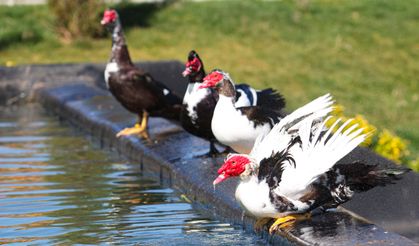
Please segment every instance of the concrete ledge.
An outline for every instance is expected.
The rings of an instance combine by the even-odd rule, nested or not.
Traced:
[[[252,231],[253,219],[246,216],[242,218],[242,211],[234,199],[235,180],[228,180],[213,191],[212,181],[222,160],[218,159],[198,158],[193,156],[207,152],[208,143],[185,132],[177,125],[163,119],[154,118],[150,119],[150,134],[153,142],[149,143],[132,136],[118,139],[114,136],[119,130],[135,122],[135,116],[124,110],[102,86],[101,69],[104,65],[74,65],[48,66],[31,68],[37,74],[30,76],[31,72],[25,74],[26,79],[18,76],[13,72],[29,69],[24,67],[8,69],[0,68],[0,73],[6,71],[9,77],[3,77],[8,79],[0,81],[0,86],[13,84],[16,80],[15,86],[21,90],[33,95],[35,99],[43,104],[47,109],[86,133],[99,143],[101,147],[114,149],[129,158],[142,163],[142,168],[151,175],[158,176],[163,183],[174,187],[183,193],[196,206],[202,209],[207,213],[220,219],[237,225],[241,225],[245,230]],[[309,220],[298,223],[288,231],[279,235],[271,236],[265,231],[260,234],[273,244],[328,245],[416,245],[413,241],[394,233],[386,231],[382,228],[352,214],[343,209],[335,211],[316,215]],[[147,64],[152,72],[153,76],[170,79],[170,86],[179,90],[185,89],[186,83],[181,77],[171,77],[170,74],[180,74],[182,66],[177,61]],[[359,148],[346,158],[358,158],[371,162],[392,165],[388,161],[371,153],[367,150]]]

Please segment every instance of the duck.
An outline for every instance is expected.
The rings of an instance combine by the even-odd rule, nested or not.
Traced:
[[[208,155],[213,157],[219,153],[215,145],[217,141],[211,129],[211,122],[215,106],[218,100],[218,94],[213,88],[198,89],[206,75],[203,62],[196,51],[192,50],[188,53],[188,60],[185,65],[185,69],[182,74],[183,76],[188,78],[188,83],[183,100],[183,106],[180,115],[180,121],[183,128],[188,132],[198,137],[208,140],[210,144]]]
[[[161,82],[157,81],[148,73],[139,68],[135,67],[131,59],[122,29],[122,25],[117,11],[108,8],[104,13],[101,23],[112,35],[112,49],[110,57],[105,69],[104,75],[107,88],[116,99],[124,108],[138,116],[138,121],[133,127],[129,127],[122,130],[117,133],[116,137],[126,136],[136,134],[148,139],[147,125],[149,116],[160,117],[174,121],[178,120],[183,101]]]
[[[206,76],[201,84],[198,88],[214,88],[220,96],[215,106],[211,123],[211,129],[218,142],[231,148],[236,152],[246,154],[250,152],[257,137],[261,134],[266,134],[285,114],[284,110],[285,102],[282,96],[271,97],[270,99],[263,99],[264,103],[259,105],[241,106],[237,104],[235,99],[237,94],[235,84],[229,74],[219,69],[214,69],[211,73]]]
[[[210,141],[210,150],[208,155],[213,156],[219,153],[214,145],[217,141],[211,129],[211,123],[215,107],[219,97],[217,91],[212,88],[199,88],[206,74],[203,61],[195,50],[191,50],[188,54],[187,61],[185,65],[185,69],[182,73],[183,77],[188,77],[189,82],[183,99],[183,106],[180,119],[182,125],[185,130],[194,135]],[[246,84],[240,84],[236,86],[235,107],[241,107],[262,105],[266,104],[273,103],[281,109],[285,107],[285,99],[277,92],[271,88],[269,88],[262,90],[257,90]]]
[[[289,227],[298,221],[309,219],[313,210],[317,208],[324,211],[334,208],[350,200],[355,193],[367,191],[377,186],[383,186],[393,183],[410,169],[397,166],[386,168],[382,168],[375,164],[370,164],[357,161],[350,163],[336,163],[340,160],[365,140],[369,133],[363,133],[364,129],[355,124],[351,125],[351,118],[338,126],[339,119],[328,128],[324,127],[332,117],[326,117],[332,109],[329,94],[313,101],[285,117],[273,127],[269,133],[258,138],[250,154],[229,154],[224,163],[218,171],[218,177],[213,181],[214,186],[232,177],[239,177],[240,180],[235,192],[235,198],[247,213],[257,218],[255,229],[260,230],[273,218],[274,222],[269,228],[270,234]]]

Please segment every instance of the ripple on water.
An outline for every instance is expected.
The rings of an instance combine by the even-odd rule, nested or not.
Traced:
[[[192,208],[190,204],[182,202],[174,190],[160,185],[159,181],[145,176],[141,172],[140,166],[134,163],[122,161],[102,151],[96,150],[84,139],[76,135],[72,130],[61,126],[53,119],[44,115],[38,106],[29,105],[16,111],[0,112],[0,244],[6,243],[20,245],[35,244],[39,245],[52,244],[130,244],[153,245],[234,245],[264,244],[265,243],[227,224],[206,218]]]

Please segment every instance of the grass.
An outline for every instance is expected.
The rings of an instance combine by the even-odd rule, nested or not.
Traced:
[[[191,2],[177,1],[172,4],[159,7],[144,5],[119,6],[132,58],[136,60],[176,59],[184,61],[189,50],[196,49],[204,60],[207,69],[218,67],[228,71],[236,81],[244,81],[259,88],[274,87],[286,96],[289,108],[293,109],[320,95],[330,92],[338,102],[346,107],[345,113],[349,115],[362,114],[374,125],[381,129],[386,128],[407,140],[413,156],[419,156],[419,109],[419,0],[394,1],[390,0],[335,0],[283,0],[279,1],[231,1]],[[86,39],[67,44],[62,43],[54,36],[51,17],[46,6],[22,7],[0,7],[0,65],[12,62],[16,64],[84,62],[107,62],[110,50],[110,39]]]

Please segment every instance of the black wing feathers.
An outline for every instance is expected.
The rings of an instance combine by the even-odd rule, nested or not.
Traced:
[[[344,176],[346,183],[350,188],[352,190],[360,192],[368,190],[376,186],[383,186],[394,183],[394,181],[401,179],[401,175],[411,170],[403,167],[396,166],[392,168],[387,168],[381,169],[376,165],[368,165],[357,161],[350,164],[338,164],[333,167],[333,171],[334,171]]]
[[[363,192],[373,188],[376,186],[383,186],[394,183],[394,182],[402,177],[400,176],[411,169],[400,167],[386,168],[380,169],[380,167],[376,165],[368,165],[357,161],[349,164],[337,164],[329,171],[319,178],[319,180],[311,186],[311,190],[299,200],[303,202],[314,201],[311,205],[314,208],[320,205],[324,208],[330,208],[335,207],[351,199],[353,192]]]
[[[284,97],[279,93],[275,90],[271,88],[270,88],[259,91],[257,91],[257,105],[260,106],[265,107],[269,107],[274,110],[280,111],[284,109],[286,105],[286,102]]]
[[[258,178],[261,181],[265,180],[269,187],[269,197],[271,202],[279,212],[292,211],[296,211],[297,207],[290,201],[285,197],[279,195],[275,193],[275,190],[278,186],[281,181],[283,170],[284,172],[284,165],[286,161],[290,162],[291,164],[295,165],[295,161],[289,153],[287,148],[286,150],[271,155],[271,157],[263,159],[260,163]]]
[[[268,123],[272,128],[274,124],[278,123],[281,118],[285,116],[283,113],[273,110],[269,108],[257,106],[250,106],[246,107],[242,107],[238,108],[244,116],[245,114],[247,118],[254,123],[254,127],[256,127],[259,125],[263,125],[267,123]]]
[[[131,112],[139,114],[144,110],[148,111],[151,116],[156,116],[174,120],[178,120],[181,107],[181,99],[172,93],[166,86],[159,82],[154,80],[149,74],[133,66],[128,65],[120,68],[117,73],[112,73],[109,79],[110,88],[109,88],[112,93],[121,104]]]

